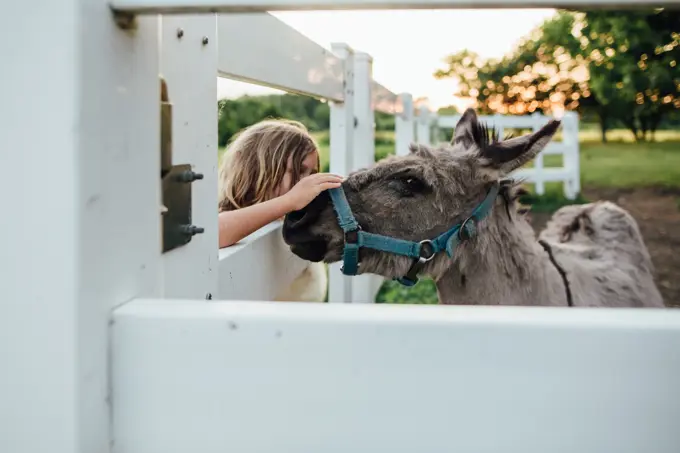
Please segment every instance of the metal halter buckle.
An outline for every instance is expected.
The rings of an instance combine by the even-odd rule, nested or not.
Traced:
[[[471,238],[472,236],[468,234],[468,232],[466,228],[465,228],[468,222],[472,222],[472,225],[476,227],[475,222],[476,224],[476,221],[472,216],[467,218],[462,222],[458,232],[458,236],[460,240],[466,240]]]
[[[357,226],[357,228],[353,230],[345,232],[344,235],[344,241],[345,243],[356,244],[359,242],[359,237],[358,233],[362,230],[361,226]]]

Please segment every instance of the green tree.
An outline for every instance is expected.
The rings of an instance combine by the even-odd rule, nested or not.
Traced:
[[[436,72],[434,77],[441,78],[452,77],[458,81],[459,87],[458,95],[476,99],[480,111],[519,114],[540,111],[547,114],[556,106],[578,111],[584,116],[597,116],[605,141],[607,129],[619,121],[629,127],[637,139],[643,139],[648,129],[652,134],[668,114],[679,107],[680,74],[677,69],[679,45],[680,12],[663,10],[610,12],[597,10],[580,13],[561,11],[538,27],[522,40],[512,52],[500,59],[485,60],[466,49],[447,58],[447,68]]]
[[[582,53],[587,55],[591,80],[591,88],[603,104],[610,104],[618,113],[618,117],[631,131],[637,140],[646,140],[648,132],[653,141],[655,132],[666,116],[680,107],[680,11],[659,10],[648,11],[626,11],[615,14],[597,10],[584,12],[580,18],[581,29],[575,28],[574,33],[580,41]]]

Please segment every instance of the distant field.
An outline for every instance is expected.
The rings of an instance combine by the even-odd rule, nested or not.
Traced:
[[[609,143],[601,144],[598,130],[584,130],[579,135],[581,147],[581,165],[582,185],[614,187],[647,186],[665,186],[680,187],[680,131],[658,131],[655,142],[635,143],[632,139],[630,132],[623,130],[614,130],[608,133]],[[381,158],[394,152],[393,133],[381,132],[376,135],[376,158]],[[320,146],[322,168],[328,168],[328,131],[314,134]],[[562,165],[561,156],[549,155],[544,158],[545,167]],[[557,190],[556,185],[547,185],[547,190]]]
[[[580,132],[579,137],[581,148],[581,174],[583,186],[610,187],[629,187],[652,186],[680,187],[680,131],[658,131],[655,142],[635,143],[632,139],[630,132],[625,130],[614,130],[608,133],[609,143],[601,144],[599,130],[587,129]],[[376,159],[380,159],[394,152],[394,134],[390,132],[377,132],[376,137]],[[329,156],[328,131],[313,133],[319,145],[322,169],[328,170]],[[562,166],[561,156],[549,155],[544,157],[544,166],[549,167]],[[562,192],[558,184],[546,184],[547,192]],[[220,149],[220,157],[224,150]]]

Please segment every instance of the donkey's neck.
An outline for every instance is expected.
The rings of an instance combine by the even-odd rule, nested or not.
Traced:
[[[537,241],[531,225],[524,219],[513,213],[514,220],[510,221],[506,213],[497,209],[479,228],[479,233],[475,240],[459,245],[460,249],[456,254],[456,260],[436,281],[440,303],[463,305],[542,305],[567,306],[565,286],[561,276],[550,260],[549,255]]]

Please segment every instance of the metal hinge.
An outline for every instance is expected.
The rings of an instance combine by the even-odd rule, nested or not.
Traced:
[[[193,236],[204,232],[203,228],[192,225],[192,183],[203,178],[202,174],[193,172],[190,164],[172,165],[172,104],[169,100],[167,84],[164,79],[160,76],[161,92],[160,106],[161,122],[160,134],[161,146],[160,152],[162,195],[161,215],[162,219],[162,252],[166,252],[184,245],[190,242]]]

